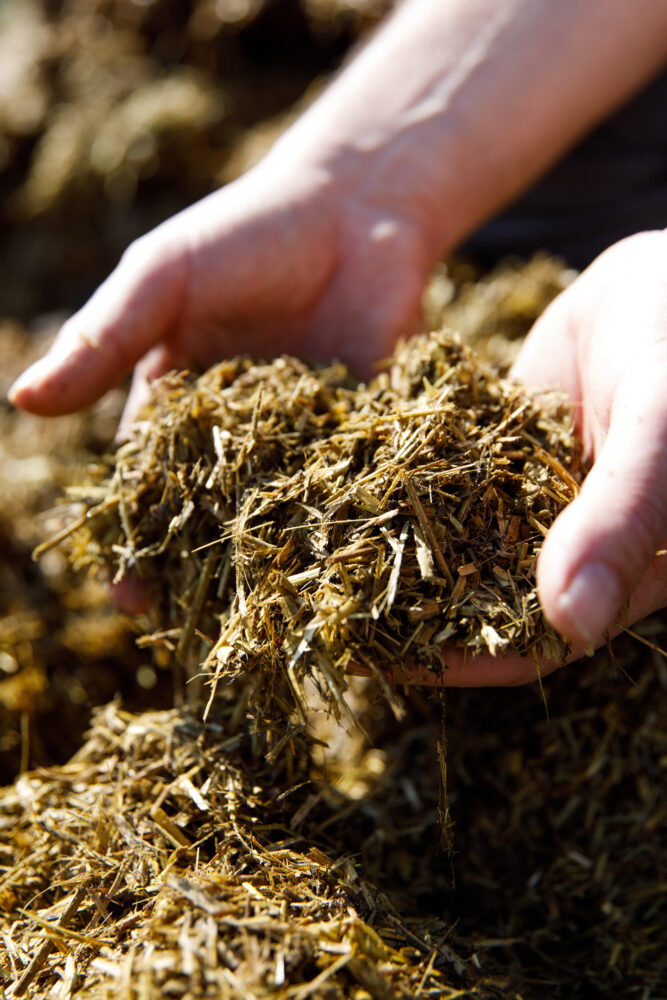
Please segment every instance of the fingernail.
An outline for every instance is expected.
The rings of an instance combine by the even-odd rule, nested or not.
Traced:
[[[605,629],[609,627],[622,604],[623,598],[616,576],[603,563],[591,563],[583,566],[573,578],[565,592],[559,598],[559,607],[564,612],[583,641],[590,643],[599,638]]]

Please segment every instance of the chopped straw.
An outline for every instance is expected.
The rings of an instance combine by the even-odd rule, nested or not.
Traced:
[[[0,638],[1,669],[0,700],[16,702],[5,737],[18,710],[31,715],[20,759],[43,763],[0,791],[0,994],[80,1000],[184,998],[339,1000],[475,997],[479,1000],[624,996],[659,1000],[665,978],[665,704],[664,619],[638,625],[643,646],[624,634],[613,649],[545,679],[551,721],[547,721],[537,687],[447,692],[447,742],[440,697],[410,688],[399,725],[390,715],[397,698],[386,678],[396,647],[437,675],[449,641],[502,656],[504,638],[545,656],[552,640],[532,605],[532,561],[558,507],[575,493],[583,469],[562,405],[552,397],[541,411],[521,389],[500,381],[450,338],[439,335],[401,350],[392,373],[360,388],[340,368],[316,370],[287,359],[255,368],[243,359],[202,377],[173,376],[161,384],[134,437],[81,493],[84,499],[68,529],[71,556],[108,572],[140,571],[153,593],[153,622],[138,651],[124,644],[128,625],[100,617],[101,589],[71,576],[55,553],[34,566],[10,542],[27,506],[15,504],[0,561],[6,591]],[[513,274],[504,269],[455,299],[472,320],[500,333],[524,326],[562,280],[560,264],[546,261]],[[59,764],[79,741],[76,717],[56,698],[48,713],[30,692],[35,669],[75,683],[80,722],[110,671],[127,705],[151,650],[156,654],[149,711],[136,715],[115,703],[96,712],[89,737],[68,764]],[[191,690],[191,706],[155,711],[172,700],[172,667],[178,657],[196,675],[217,644],[206,691]],[[374,743],[319,710],[315,686],[328,702],[355,717]],[[378,699],[376,685],[344,674],[357,659],[374,671],[387,699]],[[437,816],[445,823],[454,858],[438,843]],[[438,782],[446,778],[450,802],[438,800]],[[58,739],[58,757],[38,740]],[[479,610],[485,600],[495,617],[488,623]]]
[[[312,674],[336,712],[343,712],[347,671],[362,668],[381,676],[414,663],[440,677],[447,670],[447,646],[500,655],[507,650],[550,660],[562,658],[567,648],[542,617],[535,588],[535,564],[543,538],[556,515],[576,494],[583,471],[580,445],[573,433],[566,404],[557,395],[535,399],[479,361],[451,334],[421,336],[400,347],[389,369],[367,385],[356,384],[342,365],[314,368],[287,356],[261,364],[242,358],[217,365],[201,377],[174,373],[158,382],[151,405],[115,457],[107,477],[84,497],[84,511],[72,526],[71,552],[77,565],[107,566],[116,581],[132,572],[150,586],[156,626],[144,642],[168,645],[193,675],[201,671],[215,693],[222,681],[254,679],[251,710],[263,721],[295,712],[305,721],[304,680]]]

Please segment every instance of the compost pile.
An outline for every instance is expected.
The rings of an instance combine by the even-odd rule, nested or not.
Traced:
[[[167,644],[182,661],[190,649],[214,682],[241,676],[255,681],[251,704],[258,717],[284,716],[295,705],[304,723],[307,709],[302,690],[303,677],[313,672],[335,707],[344,712],[344,676],[349,666],[400,679],[411,662],[437,677],[447,670],[446,643],[463,646],[472,656],[481,651],[532,654],[536,662],[562,659],[566,648],[542,617],[535,589],[535,561],[543,538],[558,511],[576,494],[582,456],[562,398],[537,401],[481,363],[452,334],[440,333],[414,339],[401,347],[388,372],[355,387],[343,366],[314,369],[286,356],[260,365],[243,358],[220,364],[198,379],[185,374],[168,376],[157,387],[152,404],[116,457],[111,476],[90,492],[70,546],[78,564],[111,565],[116,581],[131,570],[150,585],[159,625],[153,641]]]
[[[550,302],[572,282],[577,272],[567,268],[561,260],[542,252],[527,261],[508,257],[501,265],[483,273],[461,255],[437,267],[426,289],[423,300],[425,329],[436,330],[445,325],[458,332],[464,342],[473,347],[478,356],[490,362],[501,372],[506,372],[517,357],[522,342],[536,320]]]

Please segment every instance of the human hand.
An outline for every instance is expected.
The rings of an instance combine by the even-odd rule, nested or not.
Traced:
[[[559,516],[546,539],[539,559],[537,573],[540,601],[549,620],[567,638],[597,643],[616,620],[626,625],[667,604],[667,554],[659,554],[667,537],[667,256],[667,230],[637,234],[610,247],[548,309],[533,328],[514,367],[513,376],[529,384],[560,386],[576,404],[576,420],[593,465],[578,497]]]
[[[390,354],[397,336],[411,334],[418,324],[422,288],[432,263],[416,220],[378,189],[358,190],[351,172],[340,171],[335,180],[325,170],[304,164],[287,168],[286,157],[268,158],[253,171],[178,215],[131,245],[116,269],[82,309],[64,324],[48,354],[19,378],[10,395],[15,405],[42,415],[57,415],[88,406],[135,367],[134,379],[123,422],[125,427],[145,397],[147,382],[172,368],[202,369],[229,355],[273,356],[284,352],[321,361],[339,357],[364,376],[377,358]]]
[[[667,553],[660,553],[667,537],[667,243],[667,230],[636,235],[610,247],[547,309],[531,331],[512,370],[513,377],[529,386],[564,389],[575,403],[575,420],[593,464],[577,498],[560,514],[545,539],[537,566],[538,593],[545,616],[573,645],[565,663],[578,658],[589,644],[600,645],[607,629],[610,635],[667,604]],[[452,648],[444,654],[449,670],[439,677],[416,665],[396,665],[394,682],[461,686],[513,685],[536,680],[538,670],[532,658],[513,655],[466,657],[463,650]],[[541,661],[539,667],[541,677],[563,665],[564,661]]]
[[[665,8],[644,0],[640,11],[619,0],[602,11],[598,2],[566,6],[553,0],[536,11],[530,0],[514,0],[499,7],[490,0],[449,4],[428,0],[398,5],[396,15],[252,173],[171,220],[134,244],[106,283],[63,328],[51,352],[14,385],[12,402],[40,414],[59,414],[88,405],[138,363],[125,420],[144,399],[147,380],[172,367],[204,367],[229,354],[269,355],[284,351],[311,358],[340,357],[363,375],[374,359],[389,354],[396,338],[416,329],[422,287],[433,263],[555,162],[574,141],[637,90],[664,62]],[[569,552],[549,582],[550,542],[542,562],[540,585],[546,612],[570,635],[580,595],[562,600],[563,589],[574,579],[573,551],[583,564],[582,547]],[[481,657],[457,675],[462,684],[519,682],[534,677],[534,666],[506,658],[485,665]],[[530,347],[516,370],[527,380],[554,381],[576,390],[583,358],[546,366]],[[604,403],[592,405],[590,377],[582,420],[592,406],[602,429]],[[617,412],[616,390],[608,387],[606,401]],[[561,59],[550,59],[556,36]],[[584,352],[583,334],[572,349]],[[549,338],[536,332],[529,343]],[[641,605],[637,589],[632,615]]]

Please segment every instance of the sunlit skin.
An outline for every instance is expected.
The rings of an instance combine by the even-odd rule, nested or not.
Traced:
[[[407,0],[385,27],[253,171],[137,240],[91,300],[63,326],[49,354],[20,378],[11,394],[16,406],[51,416],[88,406],[135,368],[124,426],[145,397],[147,382],[170,368],[201,368],[234,353],[268,356],[283,352],[324,360],[340,357],[364,378],[400,337],[419,329],[421,291],[436,261],[555,161],[580,136],[654,75],[667,58],[667,6],[649,1],[597,0],[505,0]],[[639,234],[608,250],[552,305],[532,331],[514,369],[515,376],[533,386],[556,385],[570,393],[593,465],[579,498],[560,516],[546,539],[538,566],[538,591],[546,615],[580,654],[585,643],[598,642],[630,598],[628,622],[664,605],[667,599],[665,556],[656,556],[667,534],[667,234]],[[482,656],[463,662],[461,652],[447,650],[446,684],[465,686],[516,684],[536,678],[532,658]],[[137,611],[146,597],[128,580],[117,590],[116,601]],[[425,683],[432,679],[402,666],[394,679]],[[562,664],[542,663],[543,675]]]

